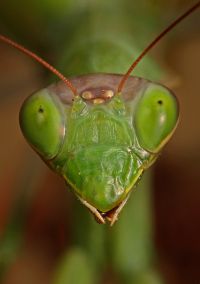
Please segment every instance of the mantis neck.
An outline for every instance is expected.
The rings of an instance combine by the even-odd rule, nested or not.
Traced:
[[[128,11],[128,7],[121,1],[118,5],[114,5],[113,1],[106,1],[110,3],[105,5],[100,2],[94,1],[94,4],[90,3],[79,18],[79,22],[73,30],[73,35],[71,40],[67,42],[66,46],[64,47],[63,58],[61,58],[61,68],[66,75],[74,76],[91,73],[112,73],[123,74],[148,42],[154,28],[155,23],[152,22],[152,18],[146,17],[139,27],[138,24],[138,18],[136,8],[131,11]],[[161,72],[157,65],[147,56],[136,70],[137,76],[146,77],[153,80],[158,80]],[[143,26],[147,27],[146,35],[140,32]]]

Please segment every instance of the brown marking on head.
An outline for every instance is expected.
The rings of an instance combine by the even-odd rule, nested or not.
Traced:
[[[99,102],[104,103],[108,102],[113,99],[113,98],[117,93],[117,88],[120,81],[123,75],[113,74],[104,74],[101,73],[97,74],[91,74],[70,78],[70,80],[77,89],[77,95],[81,96],[85,102],[92,104]],[[123,99],[126,101],[132,100],[135,96],[137,92],[144,88],[148,85],[149,81],[142,78],[130,76],[127,81],[125,85],[121,94]],[[61,80],[59,83],[53,84],[48,87],[49,92],[53,94],[58,96],[62,103],[66,105],[72,105],[74,98],[72,91],[66,88],[65,84]]]

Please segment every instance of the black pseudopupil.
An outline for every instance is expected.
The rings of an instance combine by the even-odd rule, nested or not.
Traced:
[[[44,109],[40,106],[38,110],[39,113],[43,113],[44,111]]]

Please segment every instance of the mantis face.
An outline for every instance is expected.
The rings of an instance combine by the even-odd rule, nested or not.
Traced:
[[[20,123],[23,134],[31,145],[52,169],[61,175],[74,191],[77,196],[92,212],[102,224],[107,218],[113,225],[131,190],[145,169],[149,167],[155,159],[172,134],[177,124],[178,118],[178,106],[176,98],[168,89],[158,84],[136,77],[129,78],[121,94],[116,91],[121,75],[98,74],[76,77],[71,80],[78,90],[78,94],[75,98],[69,90],[65,88],[63,82],[53,85],[34,94],[25,101],[20,112]]]

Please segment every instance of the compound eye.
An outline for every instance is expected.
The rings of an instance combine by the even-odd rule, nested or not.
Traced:
[[[51,96],[45,88],[26,99],[20,111],[20,126],[23,133],[28,142],[29,142],[38,153],[46,159],[51,159],[56,156],[58,152],[63,141],[65,132],[64,117],[59,101]]]
[[[152,83],[145,91],[139,99],[136,106],[134,120],[136,131],[137,136],[140,144],[143,148],[150,152],[157,153],[164,145],[168,141],[174,130],[177,124],[179,114],[178,107],[178,103],[176,97],[166,88],[160,85],[154,84]]]

